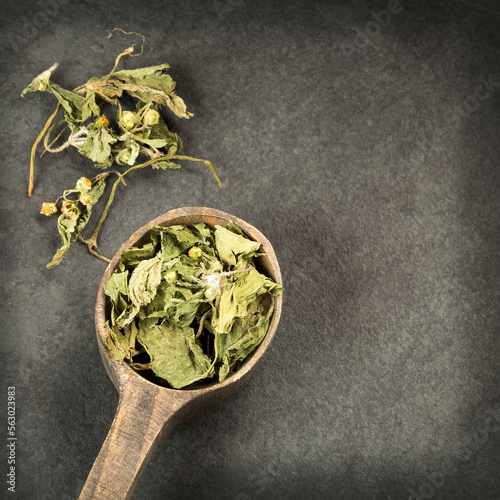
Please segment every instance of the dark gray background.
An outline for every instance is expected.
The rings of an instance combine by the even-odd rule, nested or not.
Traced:
[[[290,1],[238,0],[145,2],[53,0],[48,2],[2,1],[1,29],[2,163],[1,170],[2,394],[5,409],[7,386],[17,387],[17,499],[76,499],[110,426],[119,398],[100,361],[94,332],[93,303],[105,263],[91,256],[83,245],[74,245],[59,268],[45,268],[59,244],[55,221],[38,214],[42,201],[53,201],[82,175],[95,176],[93,164],[73,150],[38,158],[33,198],[26,198],[30,147],[55,105],[53,95],[39,93],[20,98],[21,91],[38,73],[59,62],[53,81],[69,89],[110,71],[117,54],[139,39],[118,34],[106,39],[112,27],[138,31],[147,37],[142,57],[124,59],[121,67],[132,68],[169,62],[180,94],[195,115],[190,121],[169,120],[184,140],[186,154],[212,160],[223,182],[220,190],[206,167],[188,162],[178,171],[141,170],[130,175],[127,187],[121,187],[101,234],[98,250],[109,256],[139,227],[168,210],[184,206],[208,206],[234,214],[259,228],[271,240],[281,264],[285,287],[283,315],[275,340],[256,372],[237,394],[175,429],[159,446],[136,489],[136,499],[404,499],[409,498],[500,499],[499,297],[500,5],[495,1],[401,1],[387,16],[388,1]],[[2,444],[0,475],[7,472],[6,448]],[[1,496],[12,497],[2,479]]]

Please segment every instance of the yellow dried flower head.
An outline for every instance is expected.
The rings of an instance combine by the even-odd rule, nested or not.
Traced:
[[[201,249],[202,248],[196,247],[198,246],[194,246],[189,249],[188,254],[192,259],[197,260],[201,259],[203,253]]]
[[[48,203],[44,202],[41,209],[40,213],[47,216],[50,216],[54,214],[58,211],[57,207],[55,203]]]
[[[79,197],[79,201],[84,205],[86,205],[90,204],[92,200],[90,196],[89,195],[85,193],[81,193]]]
[[[81,177],[77,182],[75,189],[79,191],[88,191],[90,190],[92,186],[92,182],[87,178],[83,177]]]
[[[101,125],[103,127],[107,126],[109,123],[109,122],[105,115],[101,115],[98,120],[99,125]]]
[[[165,276],[165,280],[170,284],[174,283],[178,278],[178,275],[176,271],[169,271],[171,272],[167,272]]]

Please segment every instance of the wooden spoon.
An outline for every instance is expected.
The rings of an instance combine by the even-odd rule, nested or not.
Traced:
[[[232,393],[245,381],[270,344],[278,325],[282,304],[282,295],[276,297],[275,308],[266,337],[258,348],[235,373],[221,383],[214,382],[201,388],[176,390],[159,386],[149,381],[129,367],[127,363],[120,363],[110,356],[105,345],[106,332],[104,325],[109,313],[109,305],[104,292],[104,286],[118,263],[121,251],[135,245],[140,246],[146,239],[151,226],[180,224],[185,225],[204,222],[213,228],[216,224],[225,226],[229,221],[234,222],[252,239],[261,243],[264,254],[255,261],[262,271],[278,283],[282,283],[278,262],[271,244],[258,230],[244,221],[221,211],[208,208],[189,207],[170,211],[153,220],[134,233],[122,246],[112,259],[103,276],[98,291],[95,310],[96,329],[101,356],[105,367],[119,394],[119,402],[116,414],[106,439],[96,459],[80,495],[79,500],[99,500],[104,499],[117,500],[130,498],[148,461],[162,438],[178,424]]]

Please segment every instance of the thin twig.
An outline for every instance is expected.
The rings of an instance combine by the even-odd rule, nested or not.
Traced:
[[[116,70],[120,60],[123,56],[128,55],[132,57],[138,56],[142,54],[145,41],[145,37],[136,32],[126,32],[119,28],[114,28],[107,37],[111,37],[114,31],[117,30],[127,35],[134,34],[142,38],[141,50],[138,54],[133,54],[134,50],[134,44],[123,52],[117,56],[114,67],[109,74],[109,76],[113,74]]]
[[[211,162],[204,160],[182,155],[174,155],[170,157],[169,158],[169,159],[173,159],[186,160],[199,162],[203,163],[209,167],[220,188],[222,187],[221,182]]]
[[[218,333],[215,329],[214,349],[214,359],[211,365],[205,374],[201,378],[203,379],[207,377],[210,373],[214,366],[217,360],[218,354],[218,348],[217,344],[218,338]]]
[[[86,244],[87,244],[89,251],[95,256],[109,263],[112,260],[96,252],[91,245],[90,246],[89,240],[85,240],[80,234],[79,236],[79,240]]]
[[[111,191],[108,201],[104,209],[100,219],[91,237],[87,240],[89,251],[92,247],[97,246],[97,236],[100,229],[106,217],[111,204],[114,198],[116,189],[120,182],[124,182],[123,178],[131,171],[146,167],[158,161],[164,160],[169,157],[160,157],[141,164],[137,165],[131,167],[120,175],[113,185]]]
[[[36,151],[38,145],[42,139],[46,131],[47,131],[60,108],[61,105],[59,101],[55,110],[49,118],[45,124],[42,130],[35,141],[32,147],[30,159],[29,185],[28,188],[28,197],[32,196],[33,187],[34,179],[34,162]]]

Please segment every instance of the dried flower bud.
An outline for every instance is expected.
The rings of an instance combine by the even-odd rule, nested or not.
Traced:
[[[178,276],[177,272],[173,271],[171,271],[167,273],[166,272],[165,279],[169,284],[171,284],[178,280]]]
[[[81,213],[78,207],[77,206],[75,201],[69,200],[65,200],[62,205],[61,210],[62,214],[67,218],[71,218],[75,215],[79,215]]]
[[[153,109],[148,109],[144,114],[143,119],[143,123],[146,125],[150,126],[158,124],[160,115],[159,115],[158,111],[157,111]]]
[[[54,214],[58,211],[57,207],[55,203],[48,203],[44,202],[41,209],[40,213],[47,216],[50,216]]]
[[[110,123],[105,115],[101,115],[98,120],[98,124],[102,126],[103,127],[107,126]]]
[[[91,203],[92,199],[87,193],[84,193],[82,192],[79,197],[79,203],[80,201],[83,205],[87,205]]]
[[[120,123],[124,128],[128,130],[132,129],[135,125],[135,113],[131,111],[124,111],[121,118]]]
[[[189,256],[195,260],[197,260],[201,259],[202,255],[203,252],[202,252],[201,248],[197,247],[198,246],[194,246],[190,248],[188,252]]]
[[[92,183],[88,178],[82,177],[77,181],[75,188],[77,190],[83,192],[88,191],[92,188]]]

